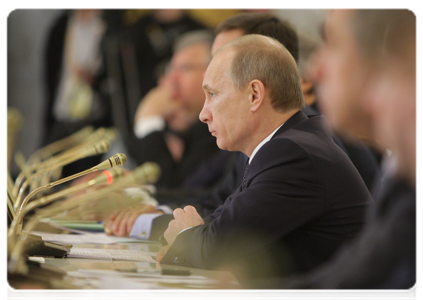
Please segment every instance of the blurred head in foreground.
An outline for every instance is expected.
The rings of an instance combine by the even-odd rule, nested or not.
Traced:
[[[364,139],[383,151],[387,149],[391,150],[396,161],[396,171],[415,185],[415,163],[416,131],[415,127],[416,107],[416,56],[415,15],[409,10],[333,10],[328,15],[323,29],[324,42],[314,56],[310,74],[317,85],[321,108],[336,130],[347,137]]]

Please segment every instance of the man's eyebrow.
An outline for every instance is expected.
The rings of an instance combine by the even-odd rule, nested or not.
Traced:
[[[210,90],[210,86],[208,84],[204,84],[206,85],[203,85],[203,90]]]

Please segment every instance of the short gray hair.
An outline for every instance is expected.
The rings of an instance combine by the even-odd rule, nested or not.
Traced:
[[[231,64],[226,74],[231,78],[235,86],[239,89],[244,89],[248,83],[255,79],[260,80],[267,89],[273,108],[278,111],[285,112],[297,108],[302,110],[305,106],[301,85],[300,77],[296,62],[293,57],[285,47],[275,39],[261,35],[255,34],[250,34],[238,38],[221,48],[229,48],[236,51]]]
[[[210,61],[211,59],[211,49],[214,39],[214,34],[209,30],[193,30],[195,31],[190,31],[179,36],[174,43],[173,48],[173,52],[175,53],[187,47],[197,44],[205,44],[206,46],[210,51]]]

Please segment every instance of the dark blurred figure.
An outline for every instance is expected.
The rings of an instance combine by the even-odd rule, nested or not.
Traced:
[[[45,65],[45,72],[44,76],[46,89],[45,132],[43,139],[42,146],[46,145],[72,134],[89,124],[96,127],[108,127],[112,125],[112,121],[109,102],[101,94],[102,75],[103,60],[101,48],[103,37],[107,29],[100,10],[82,10],[66,11],[56,20],[51,29],[47,39],[44,61]],[[100,161],[100,157],[89,157],[64,167],[63,172],[64,176],[70,175],[95,165]]]

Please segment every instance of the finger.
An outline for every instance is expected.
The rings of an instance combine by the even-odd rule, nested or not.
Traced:
[[[174,210],[173,214],[175,218],[176,219],[182,217],[185,212],[180,208],[178,208]]]
[[[170,221],[168,225],[168,227],[166,231],[170,229],[176,228],[177,226],[177,221],[174,219]]]
[[[119,214],[120,210],[117,210],[113,211],[109,217],[110,220],[114,220],[118,214]]]
[[[128,217],[130,214],[130,212],[125,212],[122,217],[120,223],[118,233],[119,231],[118,236],[126,236],[128,226],[127,220],[128,222]]]
[[[126,211],[120,211],[119,213],[114,220],[111,228],[112,232],[116,235],[119,235],[120,227],[121,227],[121,223],[124,217]]]
[[[190,205],[184,207],[184,211],[185,213],[198,214],[195,208],[196,207],[194,207]]]

